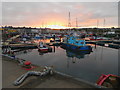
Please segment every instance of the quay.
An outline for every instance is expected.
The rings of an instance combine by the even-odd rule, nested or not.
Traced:
[[[3,78],[2,86],[3,90],[5,88],[98,88],[98,86],[97,85],[89,84],[85,82],[74,79],[75,78],[65,76],[56,72],[56,74],[55,72],[52,76],[48,76],[50,75],[44,77],[34,76],[28,77],[22,84],[18,86],[14,86],[13,83],[15,80],[23,74],[27,72],[26,70],[22,69],[20,65],[18,65],[18,63],[16,61],[5,56],[2,56],[2,67],[3,65],[2,70],[3,70],[2,77],[3,75],[2,80]],[[37,66],[35,67],[38,67],[31,70],[32,71],[39,71],[43,69],[43,67]]]

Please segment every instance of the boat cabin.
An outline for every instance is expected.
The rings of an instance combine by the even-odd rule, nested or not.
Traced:
[[[85,40],[81,39],[78,39],[77,37],[71,36],[73,37],[68,37],[67,42],[67,43],[72,44],[78,46],[85,46],[86,45]]]

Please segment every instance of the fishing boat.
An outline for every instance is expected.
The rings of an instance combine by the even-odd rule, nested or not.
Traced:
[[[61,46],[61,47],[74,51],[82,51],[87,50],[92,51],[92,47],[88,45],[86,45],[86,43],[84,39],[81,39],[75,36],[70,36],[65,39],[64,40],[64,41]]]
[[[97,85],[106,87],[111,88],[120,88],[120,76],[115,75],[111,74],[106,75],[102,74],[98,80],[97,83]]]
[[[42,42],[41,41],[38,47],[38,51],[44,52],[48,52],[48,47],[42,44],[44,43]]]

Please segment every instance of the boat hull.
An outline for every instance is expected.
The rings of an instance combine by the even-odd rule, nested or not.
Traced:
[[[105,40],[103,39],[89,39],[91,40],[100,41],[101,40]]]
[[[102,86],[108,87],[111,88],[111,87],[114,88],[120,88],[120,76],[110,74],[106,75],[102,74],[98,80],[97,83],[97,85]]]
[[[39,47],[38,50],[39,51],[44,52],[48,52],[48,48],[47,47],[45,48],[41,47],[43,48]]]
[[[75,51],[92,51],[92,47],[90,46],[86,46],[88,45],[84,46],[78,46],[66,43],[62,43],[61,47],[64,48]]]

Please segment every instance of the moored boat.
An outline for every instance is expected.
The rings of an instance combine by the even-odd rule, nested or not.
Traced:
[[[40,45],[38,47],[38,51],[44,52],[48,52],[48,47],[44,45],[43,46],[43,42],[40,42]]]
[[[106,75],[102,74],[98,80],[97,83],[97,85],[106,87],[111,88],[120,88],[120,76],[115,75],[111,74]]]
[[[82,51],[87,50],[92,51],[92,47],[88,45],[86,45],[86,43],[84,39],[78,39],[77,37],[71,36],[69,38],[68,36],[66,40],[63,41],[66,41],[62,43],[61,47],[71,50],[76,51]]]
[[[44,46],[42,47],[38,47],[38,51],[45,52],[49,51],[48,50],[48,47]]]

